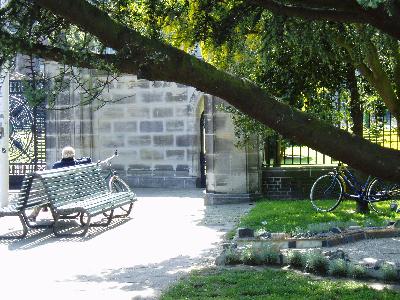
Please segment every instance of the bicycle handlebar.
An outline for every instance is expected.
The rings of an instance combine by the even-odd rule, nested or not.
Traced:
[[[118,152],[117,148],[114,152],[114,155],[111,156],[102,161],[101,162],[99,159],[98,164],[107,164],[113,159],[118,156]]]

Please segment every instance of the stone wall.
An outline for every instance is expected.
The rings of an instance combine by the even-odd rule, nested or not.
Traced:
[[[115,147],[119,149],[120,156],[116,162],[125,173],[127,179],[133,186],[142,187],[195,187],[196,181],[199,176],[199,120],[201,112],[197,111],[201,98],[193,89],[179,84],[163,82],[151,82],[143,80],[138,80],[133,76],[123,76],[116,85],[116,90],[110,92],[110,101],[117,101],[111,105],[107,105],[94,113],[94,129],[95,133],[94,144],[100,157],[107,157]]]
[[[111,156],[114,150],[118,149],[119,156],[113,161],[113,165],[119,172],[133,187],[195,187],[199,176],[200,133],[199,122],[204,105],[203,96],[192,88],[174,83],[139,80],[134,76],[127,75],[119,78],[103,96],[103,100],[109,102],[98,110],[98,102],[84,106],[79,106],[81,94],[72,87],[70,91],[59,96],[57,106],[59,108],[75,107],[63,110],[53,110],[48,112],[47,133],[47,159],[49,166],[55,161],[60,159],[60,150],[67,145],[71,145],[76,148],[77,156],[90,156],[95,161]]]
[[[262,192],[265,197],[269,199],[308,199],[312,185],[317,178],[322,175],[327,173],[332,170],[332,168],[322,167],[315,167],[303,166],[300,168],[267,168],[263,170],[262,188]]]

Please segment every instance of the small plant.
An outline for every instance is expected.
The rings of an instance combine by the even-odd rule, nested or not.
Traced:
[[[229,240],[233,240],[236,234],[236,229],[233,229],[228,232],[227,233],[225,237],[226,237],[226,240],[231,241]]]
[[[355,278],[362,279],[360,278],[365,278],[367,277],[367,273],[366,268],[362,265],[351,263],[348,267],[348,273],[350,277]]]
[[[314,224],[309,224],[307,227],[307,232],[312,233],[312,234],[317,233],[328,232],[331,227],[331,224],[329,223],[316,223]]]
[[[335,259],[329,262],[329,268],[328,273],[333,276],[342,277],[347,276],[348,271],[348,267],[346,261],[343,259],[338,258],[340,259]]]
[[[384,281],[394,281],[398,279],[397,272],[396,268],[391,264],[387,263],[383,263],[380,269],[382,273],[382,277]]]
[[[365,220],[364,223],[364,227],[371,227],[378,226],[382,226],[382,222],[379,222],[375,220],[369,218]]]
[[[306,259],[303,254],[299,251],[291,251],[288,255],[288,261],[291,267],[295,268],[302,269],[305,267]]]
[[[256,257],[256,261],[257,261],[261,264],[276,264],[278,261],[279,256],[280,252],[277,248],[270,245],[266,245],[258,249],[254,249],[254,256]]]
[[[251,247],[246,247],[242,252],[240,256],[240,260],[245,264],[251,265],[272,264],[276,264],[278,260],[279,254],[279,249],[276,248],[270,245],[266,245],[266,246],[259,247],[249,246]]]
[[[233,265],[241,263],[240,256],[239,258],[238,252],[231,248],[228,248],[225,252],[225,264],[228,265]]]
[[[302,228],[298,226],[297,226],[291,231],[291,235],[293,236],[301,234],[304,234],[305,232],[306,231]]]
[[[305,256],[307,257],[306,262],[306,270],[313,273],[320,274],[325,274],[328,270],[329,265],[329,261],[327,257],[326,257],[319,251],[311,251]]]
[[[259,258],[257,256],[255,252],[255,250],[253,246],[249,246],[251,247],[247,247],[241,251],[240,259],[243,263],[244,264],[251,265],[255,265],[260,264]]]

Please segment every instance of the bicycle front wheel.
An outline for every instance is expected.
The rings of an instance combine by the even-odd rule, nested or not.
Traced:
[[[378,179],[374,179],[369,186],[367,192],[367,201],[369,202],[371,209],[380,214],[385,215],[390,215],[394,214],[400,210],[400,186],[397,184],[388,184],[383,181]]]
[[[343,193],[343,187],[337,175],[332,174],[328,174],[320,177],[315,181],[311,189],[310,195],[310,199],[313,206],[317,211],[328,212],[334,210],[340,203],[342,199]]]
[[[112,176],[109,182],[109,190],[114,193],[119,192],[126,192],[131,191],[127,183],[118,177],[119,176],[113,175],[115,176]]]

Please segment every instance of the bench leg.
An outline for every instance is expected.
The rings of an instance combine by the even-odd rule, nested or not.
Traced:
[[[56,237],[80,237],[85,236],[89,228],[90,224],[91,217],[87,212],[83,212],[81,213],[80,214],[79,212],[81,220],[83,218],[86,213],[87,217],[87,223],[84,224],[82,228],[82,232],[80,233],[63,233],[59,232],[58,227],[59,220],[62,219],[62,215],[55,215],[54,219],[53,232]]]
[[[116,214],[112,217],[116,218],[127,217],[131,212],[133,205],[133,201],[132,204],[131,202],[126,210],[123,206],[118,208],[122,210],[126,213],[119,214]],[[103,213],[104,216],[109,217],[109,213],[108,215],[106,211],[105,213]]]
[[[94,223],[90,224],[90,226],[95,227],[103,226],[104,227],[108,226],[111,222],[113,218],[114,214],[114,210],[112,210],[111,209],[110,214],[104,213],[102,214],[107,217],[107,221],[102,223]],[[85,216],[81,215],[80,220],[82,226],[86,226],[87,224],[87,220],[85,223],[84,217]]]
[[[13,236],[14,235],[0,235],[0,240],[5,239],[3,240],[14,239],[18,239],[23,238],[27,235],[28,229],[28,228],[25,222],[24,217],[22,214],[18,214],[18,216],[20,220],[23,230],[22,234]]]
[[[24,220],[25,223],[28,227],[33,229],[50,228],[53,226],[54,222],[53,222],[46,224],[34,224],[29,220],[28,216],[27,216],[25,211],[22,212],[22,213]]]

